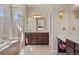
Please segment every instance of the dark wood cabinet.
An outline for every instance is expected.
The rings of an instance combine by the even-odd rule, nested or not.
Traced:
[[[71,46],[69,47],[74,48],[74,42],[72,42],[72,41],[67,39],[66,41],[66,45]]]
[[[49,42],[49,35],[46,33],[39,33],[37,37],[38,37],[38,43],[41,44],[48,44]]]
[[[75,49],[75,55],[79,55],[79,51],[76,51]]]
[[[36,33],[32,33],[31,36],[30,44],[37,44],[38,42],[38,35]],[[28,40],[29,40],[29,39],[28,38]]]
[[[61,39],[57,38],[58,40],[58,53],[66,53],[66,42],[62,41]]]
[[[69,55],[74,55],[74,49],[71,47],[67,45],[66,48],[66,54]]]
[[[79,55],[79,44],[75,43],[75,55]]]
[[[79,44],[75,43],[75,50],[78,51],[79,51]]]
[[[25,43],[26,45],[29,44],[31,42],[31,34],[30,33],[25,33]],[[28,40],[29,39],[29,40]],[[28,41],[28,42],[27,42]]]
[[[29,41],[28,42],[28,44],[35,45],[48,45],[49,43],[49,33],[25,33],[25,41]],[[28,40],[26,40],[27,37]],[[24,43],[27,44],[26,42]]]
[[[74,44],[76,44],[70,40],[67,39],[66,42],[66,54],[69,55],[74,55],[75,51],[73,50],[75,50],[74,46],[75,48]]]
[[[66,51],[65,49],[66,55],[79,55],[79,43],[77,43],[74,41],[67,39],[66,38],[66,42],[62,41],[61,39],[58,39],[58,52],[62,52],[64,51],[59,48],[59,44],[65,44],[66,43]],[[74,38],[74,40],[75,40],[75,39]]]
[[[66,54],[69,55],[79,55],[79,44],[75,43],[77,42],[72,42],[72,41],[67,39],[66,42]]]

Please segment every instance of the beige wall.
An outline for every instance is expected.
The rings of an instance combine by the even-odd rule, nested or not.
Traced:
[[[76,18],[75,15],[74,9],[75,10],[74,8],[78,6],[72,5],[70,7],[69,5],[69,10],[71,10],[69,13],[69,33],[70,35],[74,35],[79,36],[79,19]],[[73,26],[75,29],[76,30],[73,30]],[[78,9],[79,9],[79,8],[78,7]]]
[[[53,5],[53,29],[52,27],[53,31],[52,34],[53,32],[53,38],[52,42],[53,44],[52,45],[53,49],[52,49],[55,54],[57,54],[58,46],[58,42],[56,37],[58,37],[56,36],[62,33],[68,33],[68,19],[69,21],[68,17],[69,15],[68,14],[68,10],[67,12],[68,6],[66,5]],[[64,16],[63,19],[59,19],[58,13],[61,7],[62,9],[63,7],[64,12]],[[66,30],[64,32],[63,28],[64,26]]]
[[[46,18],[45,20],[45,30],[44,31],[38,31],[38,32],[49,32],[49,45],[51,47],[51,45],[52,43],[51,43],[51,37],[50,37],[50,34],[53,37],[51,34],[50,30],[51,30],[51,27],[50,27],[50,20],[53,20],[53,19],[51,19],[52,18],[52,15],[51,15],[53,10],[52,10],[52,5],[32,5],[28,7],[28,18],[31,18],[31,19],[36,20],[32,18],[32,14],[34,14],[34,13],[39,13],[43,15],[45,15]],[[36,30],[35,29],[33,31],[27,31],[27,32],[36,32]],[[35,25],[36,22],[32,22],[32,25]],[[34,26],[32,26],[32,29]],[[51,24],[52,26],[53,24]],[[29,20],[29,19],[28,19]],[[28,25],[28,24],[27,24]],[[36,28],[36,27],[35,27]]]
[[[49,6],[45,7],[44,6],[42,7],[28,7],[24,5],[12,5],[12,11],[21,11],[23,15],[23,17],[26,19],[23,20],[22,18],[22,22],[23,22],[25,23],[22,23],[21,28],[22,26],[23,32],[27,32],[28,18],[26,17],[31,17],[33,13],[37,13],[35,12],[43,14],[46,16],[45,23],[45,31],[43,32],[49,32],[50,33],[49,37],[50,35],[49,39],[50,37],[49,42],[49,44],[51,47],[52,52],[56,54],[57,54],[57,48],[58,50],[57,45],[58,43],[56,37],[57,35],[63,33],[72,35],[76,35],[79,36],[79,19],[76,19],[74,16],[73,7],[75,6],[71,5],[67,5],[63,4],[65,5],[52,5],[49,9]],[[3,7],[4,11],[4,18],[1,18],[0,21],[0,26],[1,24],[0,29],[0,41],[2,37],[3,34],[5,36],[3,37],[9,38],[13,37],[17,37],[18,33],[17,35],[17,27],[14,20],[15,19],[11,20],[11,18],[10,5],[0,5],[1,6]],[[58,10],[59,12],[60,8],[63,8],[64,10],[64,18],[63,19],[59,19],[58,14]],[[75,27],[75,31],[73,31],[73,27]],[[13,22],[14,25],[12,25],[12,21],[14,21],[14,24]],[[24,44],[24,39],[23,42],[20,44]],[[63,27],[65,27],[65,30],[63,30]],[[14,31],[12,31],[13,28]]]
[[[79,20],[75,18],[74,17],[73,7],[75,7],[73,5],[69,5],[63,4],[65,5],[53,5],[53,13],[52,11],[53,17],[52,15],[53,19],[53,22],[50,24],[53,24],[52,29],[53,29],[52,33],[53,37],[51,37],[52,43],[54,44],[51,45],[52,47],[53,52],[56,54],[57,54],[58,46],[57,48],[58,44],[57,39],[56,40],[57,35],[62,34],[62,33],[65,34],[75,35],[79,36],[79,25],[78,27],[79,23]],[[58,12],[62,7],[64,11],[64,18],[63,19],[59,19],[58,14]],[[73,31],[73,27],[75,27],[75,31]],[[65,27],[65,30],[63,30],[63,27]]]
[[[44,6],[46,7],[41,7],[37,6],[39,7],[31,6],[33,7],[28,7],[28,18],[32,18],[33,14],[35,13],[39,13],[45,16],[45,30],[40,32],[49,32],[50,31],[49,28],[50,26],[49,21],[50,21],[49,17],[50,13],[49,15],[50,11],[49,7]],[[35,32],[35,31],[34,30],[34,32]]]

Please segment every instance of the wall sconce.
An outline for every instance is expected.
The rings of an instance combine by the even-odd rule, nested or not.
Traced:
[[[79,4],[75,4],[74,13],[75,18],[78,19],[79,19]]]
[[[62,8],[60,11],[59,9],[59,18],[62,19],[64,15],[64,12]]]
[[[75,18],[78,19],[79,19],[79,9],[77,9],[73,12],[75,12]]]

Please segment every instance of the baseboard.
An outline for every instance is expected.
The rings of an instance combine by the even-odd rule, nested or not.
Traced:
[[[53,53],[53,55],[57,55],[59,53],[55,50],[51,53]]]

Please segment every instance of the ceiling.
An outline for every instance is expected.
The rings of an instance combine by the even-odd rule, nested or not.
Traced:
[[[51,4],[28,4],[25,6],[29,7],[34,8],[52,8],[54,6]]]
[[[42,9],[43,8],[47,10],[50,10],[48,9],[52,10],[52,9],[54,5],[54,4],[27,4],[25,5],[29,8],[41,8]],[[64,7],[66,7],[66,6],[70,8],[70,11],[73,11],[77,9],[78,11],[79,9],[79,5],[69,4],[63,4]],[[58,3],[57,5],[59,5]],[[57,4],[55,4],[55,5],[56,5]],[[61,5],[62,5],[62,4],[61,3]]]

